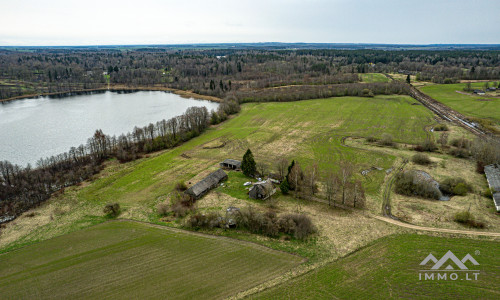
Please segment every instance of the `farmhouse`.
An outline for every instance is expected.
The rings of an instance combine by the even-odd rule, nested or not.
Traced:
[[[241,161],[236,160],[232,159],[227,159],[220,163],[220,167],[222,168],[226,168],[235,170],[237,169],[241,169]]]
[[[199,199],[200,198],[207,193],[213,188],[214,188],[222,181],[227,179],[227,175],[222,169],[218,169],[218,170],[211,173],[203,179],[185,191],[186,194],[195,199]]]
[[[273,184],[271,180],[268,179],[268,180],[255,183],[251,189],[250,188],[249,194],[250,198],[255,199],[260,199],[264,200],[268,198],[273,195],[276,191]]]
[[[484,167],[484,169],[490,189],[492,192],[493,196],[493,200],[497,211],[500,211],[500,164],[496,163],[498,164],[492,164]]]

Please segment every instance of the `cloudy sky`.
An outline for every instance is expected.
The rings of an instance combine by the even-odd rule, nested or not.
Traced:
[[[500,43],[500,0],[300,0],[151,0],[120,1],[110,0],[0,0],[0,45],[68,45],[155,44],[232,42],[297,42],[422,44],[439,43]]]

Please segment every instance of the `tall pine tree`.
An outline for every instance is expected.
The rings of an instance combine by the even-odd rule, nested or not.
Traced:
[[[256,172],[256,164],[252,153],[250,149],[247,149],[246,153],[244,154],[241,166],[241,168],[244,174],[248,176],[254,176],[254,175]]]

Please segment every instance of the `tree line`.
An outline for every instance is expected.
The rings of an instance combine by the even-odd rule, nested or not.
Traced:
[[[123,50],[87,48],[77,49],[37,48],[30,51],[17,51],[0,49],[0,100],[25,94],[58,93],[107,87],[107,83],[132,87],[161,86],[183,90],[191,90],[200,94],[214,96],[222,98],[234,92],[288,85],[322,85],[355,83],[360,81],[359,74],[373,72],[415,74],[419,80],[428,80],[441,83],[457,81],[463,79],[500,79],[500,56],[497,51],[469,51],[465,50],[439,51],[420,50],[416,51],[350,50],[317,49],[303,50],[225,49],[192,49],[180,50],[158,47],[160,48],[130,49]]]

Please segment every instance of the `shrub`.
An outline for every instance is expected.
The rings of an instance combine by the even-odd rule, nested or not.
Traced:
[[[439,124],[434,127],[434,131],[448,131],[449,129],[446,124]]]
[[[363,89],[362,92],[361,96],[366,97],[372,97],[374,96],[373,92],[369,89]]]
[[[440,188],[443,193],[450,195],[458,195],[463,196],[467,194],[467,192],[472,190],[472,187],[462,178],[455,177],[453,178],[448,178],[441,182],[440,184]]]
[[[185,217],[189,212],[191,210],[190,207],[185,205],[182,201],[178,201],[171,205],[170,209],[175,217],[180,218]]]
[[[412,162],[413,162],[420,165],[427,165],[431,163],[431,162],[430,158],[426,155],[421,153],[416,153],[412,158]]]
[[[113,218],[118,216],[120,213],[120,205],[117,203],[110,203],[106,204],[103,210],[103,212],[107,215],[105,216],[111,217]]]
[[[434,199],[438,200],[440,197],[440,193],[438,188],[430,181],[419,178],[415,171],[411,170],[397,174],[394,182],[395,186],[395,191],[400,194],[410,196],[418,196],[426,198]]]
[[[280,232],[294,236],[297,240],[305,240],[312,234],[316,232],[316,230],[310,218],[303,214],[287,214],[278,218],[275,212],[271,211],[264,213],[257,212],[252,208],[250,207],[241,211],[237,218],[237,223],[240,228],[245,228],[254,233],[260,233],[270,237],[277,237]]]
[[[289,193],[290,187],[287,179],[285,178],[280,185],[280,189],[282,193],[282,194],[287,195]]]
[[[454,219],[454,221],[462,224],[467,225],[470,227],[477,228],[481,228],[479,229],[485,228],[485,223],[480,221],[476,221],[473,215],[468,211],[463,211],[455,214]]]
[[[286,214],[280,218],[279,222],[281,230],[286,233],[293,235],[296,239],[300,240],[304,240],[311,235],[317,231],[311,220],[307,215],[301,214]]]
[[[470,153],[468,149],[462,148],[452,148],[451,150],[450,148],[449,154],[455,157],[460,158],[468,158],[470,155]]]
[[[180,182],[177,182],[175,186],[175,190],[180,191],[178,192],[182,192],[186,190],[187,190],[187,186],[186,185],[183,181],[178,181]]]
[[[417,151],[424,152],[422,151],[428,152],[432,152],[438,149],[437,145],[431,140],[430,139],[426,139],[425,141],[419,144],[415,147],[415,150]]]
[[[470,148],[472,144],[471,140],[466,139],[462,137],[463,138],[457,138],[453,139],[450,141],[450,145],[459,148],[468,149]]]
[[[453,193],[456,195],[464,196],[466,195],[468,191],[468,187],[463,183],[458,183],[453,189]]]
[[[380,142],[381,145],[388,146],[393,146],[396,144],[393,141],[393,136],[387,133],[383,133]]]
[[[207,229],[211,229],[222,226],[222,219],[219,214],[215,212],[211,212],[207,214],[203,214],[198,212],[190,216],[190,218],[188,219],[186,224],[190,227],[197,229],[203,228]]]
[[[157,206],[157,212],[160,216],[164,216],[168,214],[170,212],[170,208],[168,204],[164,203],[159,203]]]
[[[472,216],[470,212],[468,211],[463,211],[455,214],[454,220],[459,223],[465,224],[469,222],[472,218]]]
[[[493,198],[493,191],[489,188],[488,188],[483,192],[483,196],[491,199]]]
[[[377,142],[378,140],[378,139],[372,136],[370,136],[366,138],[366,141],[369,142],[374,143],[372,142]]]

